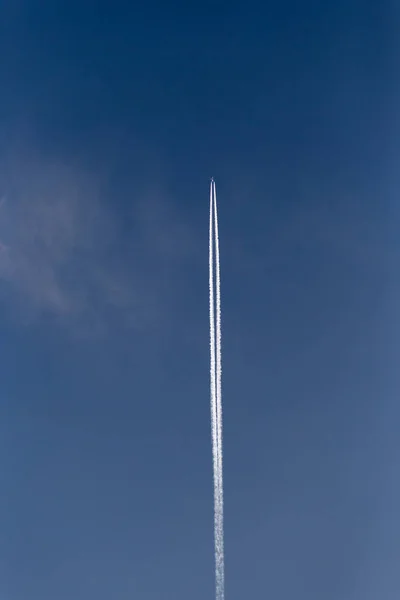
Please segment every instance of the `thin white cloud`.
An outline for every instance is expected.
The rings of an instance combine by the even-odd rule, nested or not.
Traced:
[[[178,265],[189,249],[191,237],[187,229],[160,194],[156,197],[154,193],[134,204],[133,231],[131,237],[122,232],[116,208],[101,199],[102,188],[99,182],[73,169],[39,160],[15,162],[5,190],[6,198],[0,206],[0,290],[4,305],[20,306],[18,310],[36,316],[50,315],[70,324],[79,331],[104,331],[112,322],[131,327],[141,327],[159,318],[164,303],[157,285],[167,262],[171,266]]]

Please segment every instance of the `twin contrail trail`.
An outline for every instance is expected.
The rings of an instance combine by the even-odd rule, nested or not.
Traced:
[[[215,183],[212,178],[210,186],[209,248],[209,305],[210,327],[210,381],[211,415],[212,446],[214,485],[214,528],[215,550],[216,588],[216,600],[224,600],[224,540],[223,517],[223,482],[222,417],[222,393],[221,382],[222,374],[221,351],[221,306],[220,283],[220,267],[218,221]]]

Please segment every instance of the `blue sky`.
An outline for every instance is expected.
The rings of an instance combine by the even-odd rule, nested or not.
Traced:
[[[115,2],[12,1],[0,6],[0,415],[1,483],[0,596],[2,600],[212,598],[214,593],[212,478],[208,386],[208,184],[214,175],[219,203],[222,271],[227,598],[270,597],[279,600],[391,600],[399,597],[400,505],[398,421],[399,288],[398,199],[398,14],[390,3],[344,2],[179,4]]]

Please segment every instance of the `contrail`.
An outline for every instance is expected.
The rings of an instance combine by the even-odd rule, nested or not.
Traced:
[[[210,187],[209,253],[209,301],[210,323],[210,380],[211,414],[212,445],[214,484],[214,528],[215,550],[216,586],[216,600],[224,600],[224,542],[223,519],[223,464],[222,441],[222,396],[221,379],[222,375],[221,356],[221,307],[220,284],[220,268],[218,222],[215,183],[212,179]],[[215,271],[215,285],[214,282],[214,269]],[[215,248],[215,260],[214,257],[214,246]]]
[[[222,388],[221,384],[222,376],[221,330],[221,305],[220,282],[220,267],[219,244],[218,217],[217,210],[216,191],[215,182],[213,182],[214,210],[215,244],[216,293],[216,363],[217,421],[218,455],[218,481],[219,503],[219,528],[220,540],[221,560],[220,567],[222,574],[222,599],[224,595],[224,543],[223,520],[223,452],[222,435],[223,431],[222,422]]]

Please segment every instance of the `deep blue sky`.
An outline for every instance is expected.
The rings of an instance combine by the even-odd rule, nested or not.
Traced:
[[[0,451],[0,600],[137,600],[214,598],[212,477],[209,421],[207,255],[209,177],[216,178],[220,214],[223,302],[226,544],[226,586],[228,599],[269,598],[276,600],[394,600],[400,596],[399,362],[399,132],[398,48],[399,16],[392,4],[351,0],[331,2],[161,3],[5,0],[0,7]]]

